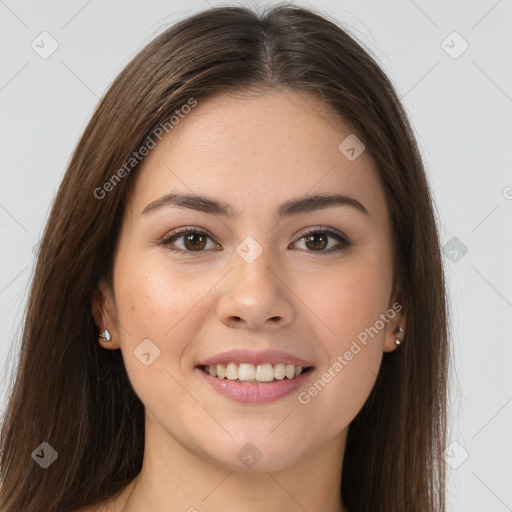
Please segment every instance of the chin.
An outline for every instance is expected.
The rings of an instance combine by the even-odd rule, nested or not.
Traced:
[[[234,440],[230,440],[221,451],[218,449],[213,452],[206,447],[205,454],[217,464],[222,466],[230,470],[240,472],[273,472],[290,466],[294,464],[298,455],[297,443],[288,438],[285,444],[276,438],[271,440],[270,438],[264,439],[268,434],[263,434],[258,438],[245,436],[240,441]],[[218,444],[218,448],[222,448]]]

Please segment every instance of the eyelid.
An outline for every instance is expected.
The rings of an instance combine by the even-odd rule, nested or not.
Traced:
[[[291,245],[295,244],[310,234],[317,233],[325,233],[330,237],[338,240],[338,246],[325,251],[305,251],[313,254],[324,255],[342,251],[347,249],[353,245],[351,241],[345,234],[334,228],[319,225],[306,228],[295,235],[295,240]],[[210,252],[205,250],[197,251],[188,251],[181,249],[172,249],[168,247],[173,242],[190,233],[196,233],[204,235],[212,240],[215,244],[220,245],[216,238],[203,228],[192,226],[187,226],[178,228],[164,236],[158,244],[165,247],[172,252],[189,254]]]
[[[344,233],[334,228],[318,225],[320,226],[315,226],[309,227],[300,232],[296,241],[294,244],[311,234],[316,233],[325,233],[329,238],[333,238],[339,241],[337,245],[327,250],[317,251],[306,251],[307,254],[314,254],[320,256],[341,253],[352,247],[353,243]]]
[[[326,226],[318,225],[319,226],[308,227],[301,231],[297,236],[301,238],[306,236],[310,234],[310,233],[321,232],[338,236],[341,239],[348,243],[350,239],[346,235],[338,230]]]
[[[208,231],[203,228],[198,227],[194,226],[185,226],[187,227],[178,228],[165,235],[158,244],[165,246],[172,244],[170,243],[177,240],[181,237],[190,233],[198,233],[204,235],[216,243],[214,244],[220,245],[214,236],[209,233]],[[181,252],[192,253],[195,251],[184,251],[180,249],[177,249],[173,252]],[[206,252],[204,251],[196,251],[199,252]]]

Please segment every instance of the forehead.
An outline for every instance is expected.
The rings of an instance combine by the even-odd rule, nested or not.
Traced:
[[[280,90],[262,94],[223,94],[200,102],[187,114],[183,114],[173,128],[144,159],[136,174],[130,203],[135,211],[141,212],[147,204],[171,190],[215,197],[231,203],[237,211],[245,211],[249,214],[306,194],[336,192],[355,196],[378,216],[383,216],[386,205],[373,161],[365,151],[352,162],[338,147],[348,137],[354,135],[354,130],[330,106],[308,93]]]

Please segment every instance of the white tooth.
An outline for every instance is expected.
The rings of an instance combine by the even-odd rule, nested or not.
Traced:
[[[234,380],[238,379],[238,365],[234,363],[228,363],[227,367],[226,368],[226,378],[230,380]]]
[[[244,381],[255,380],[256,376],[256,370],[254,365],[252,364],[242,363],[239,365],[238,374],[238,378],[240,381]]]
[[[274,378],[274,372],[273,368],[271,364],[261,364],[257,366],[256,375],[256,380],[263,382],[269,382],[273,380]]]
[[[283,363],[279,363],[275,365],[274,368],[275,379],[280,380],[282,380],[285,376],[285,366]]]
[[[224,366],[220,364],[206,366],[205,370],[212,376],[222,379],[226,378],[230,380],[249,381],[271,382],[273,379],[282,380],[286,376],[289,380],[302,375],[303,367],[290,364],[286,365],[282,363],[277,363],[273,366],[272,364],[268,363],[257,365],[246,363],[239,364],[231,362]]]
[[[225,378],[225,371],[224,367],[220,364],[217,364],[216,367],[217,373],[217,377],[221,379]]]
[[[294,378],[295,374],[295,366],[291,364],[285,366],[285,374],[288,379],[290,379]]]

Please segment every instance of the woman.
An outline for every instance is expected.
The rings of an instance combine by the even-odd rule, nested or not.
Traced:
[[[175,24],[143,49],[117,78],[97,108],[76,149],[59,190],[43,237],[24,325],[21,356],[2,429],[0,506],[4,511],[292,510],[441,512],[445,510],[444,461],[448,349],[445,289],[433,203],[412,128],[389,80],[368,53],[336,23],[307,9],[281,4],[260,15],[242,7],[221,7],[202,12]]]

